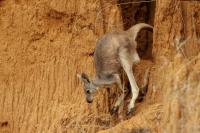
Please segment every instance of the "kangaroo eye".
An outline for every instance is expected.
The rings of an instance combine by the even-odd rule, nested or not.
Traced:
[[[87,90],[86,93],[90,93],[90,90]]]

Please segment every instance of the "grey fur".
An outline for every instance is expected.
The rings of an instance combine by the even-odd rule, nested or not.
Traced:
[[[132,98],[129,105],[128,109],[128,113],[129,113],[133,110],[135,101],[138,95],[139,89],[135,81],[132,71],[132,65],[139,62],[141,60],[140,59],[136,50],[137,44],[135,40],[139,31],[143,28],[148,28],[153,29],[153,27],[147,24],[143,23],[139,23],[130,28],[129,30],[120,32],[114,32],[105,34],[105,35],[98,40],[96,46],[94,54],[94,59],[96,71],[96,75],[94,79],[90,80],[88,76],[87,77],[85,73],[78,77],[84,82],[84,89],[87,101],[92,103],[93,98],[93,94],[97,89],[97,87],[102,87],[106,85],[110,85],[114,83],[118,83],[117,84],[122,91],[123,89],[120,77],[121,72],[123,69],[126,73],[129,79],[131,86]],[[115,109],[119,107],[124,97],[123,98],[123,94],[117,101],[114,107]]]

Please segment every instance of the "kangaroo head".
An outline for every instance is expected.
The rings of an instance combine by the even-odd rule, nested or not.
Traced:
[[[87,102],[90,103],[94,102],[93,101],[93,95],[96,90],[96,87],[89,78],[87,74],[83,73],[80,75],[79,74],[77,75],[82,82],[83,80],[84,86],[85,87],[83,87]]]

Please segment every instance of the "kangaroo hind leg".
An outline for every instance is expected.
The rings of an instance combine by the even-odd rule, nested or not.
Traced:
[[[121,63],[121,64],[124,70],[127,75],[131,86],[131,90],[132,96],[131,100],[128,106],[128,108],[127,115],[128,115],[133,111],[135,104],[135,102],[137,98],[139,93],[139,89],[136,82],[134,77],[133,74],[132,68],[133,62],[133,58],[131,57],[132,55],[126,51],[128,51],[128,50],[124,48],[122,48],[122,50],[121,48],[119,52],[119,56]]]

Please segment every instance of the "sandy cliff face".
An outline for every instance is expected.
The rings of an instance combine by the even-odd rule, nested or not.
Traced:
[[[153,48],[152,52],[153,56],[154,64],[151,71],[149,82],[148,92],[144,102],[143,103],[144,105],[141,110],[135,117],[123,122],[112,128],[101,132],[117,132],[121,133],[130,132],[142,132],[176,133],[180,133],[184,132],[188,133],[193,132],[197,133],[200,132],[200,109],[198,106],[200,102],[199,96],[200,92],[200,75],[199,71],[200,57],[199,52],[200,48],[199,46],[200,42],[199,37],[199,18],[200,2],[192,2],[168,1],[160,0],[156,2],[156,10],[154,24]]]
[[[1,30],[0,35],[0,82],[0,125],[1,123],[0,132],[60,132],[70,131],[73,132],[86,131],[93,132],[97,130],[108,128],[111,124],[110,116],[108,113],[110,101],[108,99],[108,92],[105,90],[100,92],[92,105],[88,105],[85,101],[81,82],[77,79],[76,74],[84,71],[90,75],[94,73],[93,66],[93,61],[92,54],[94,50],[96,39],[106,31],[121,21],[118,8],[113,4],[107,4],[105,11],[101,11],[105,1],[87,0],[76,1],[72,0],[32,1],[22,1],[24,0],[8,1],[0,1],[0,26]],[[120,26],[116,28],[120,29]]]
[[[30,1],[20,0],[2,0],[0,3],[0,132],[11,133],[22,133],[27,132],[31,133],[50,132],[96,132],[100,130],[107,129],[101,132],[157,132],[162,133],[195,132],[200,132],[200,109],[198,106],[200,103],[200,86],[199,82],[200,68],[199,52],[200,48],[200,6],[199,2],[182,2],[174,0],[159,0],[151,4],[120,4],[129,1],[123,0],[118,1],[104,0],[53,0],[49,1],[45,0],[40,1],[34,0]],[[147,69],[150,69],[150,74],[148,88],[148,92],[143,102],[137,104],[136,115],[128,119],[123,115],[127,107],[121,108],[120,116],[110,116],[109,111],[120,92],[116,87],[109,88],[100,90],[96,95],[94,102],[90,105],[86,103],[83,92],[81,83],[76,76],[77,73],[85,72],[92,76],[94,74],[93,59],[92,57],[96,40],[106,32],[110,31],[126,29],[138,22],[154,23],[153,46],[150,32],[141,32],[138,38],[140,55],[145,58],[138,65],[134,67],[134,72],[139,86],[142,86],[142,80]]]

